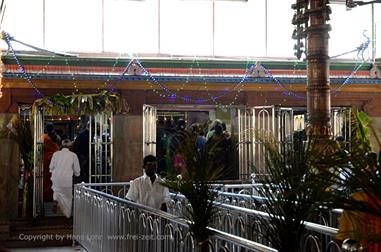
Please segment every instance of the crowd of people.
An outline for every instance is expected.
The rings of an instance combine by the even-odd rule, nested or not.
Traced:
[[[215,167],[222,167],[221,180],[229,180],[238,179],[238,168],[236,163],[238,152],[234,141],[231,135],[227,130],[224,122],[218,119],[212,122],[210,126],[206,124],[194,123],[188,127],[184,119],[178,119],[175,126],[173,120],[167,119],[166,121],[158,119],[157,136],[156,142],[157,144],[158,173],[164,175],[169,172],[181,174],[186,170],[185,165],[185,161],[181,151],[185,141],[193,136],[195,139],[195,146],[200,153],[211,151],[213,148],[213,163]]]
[[[126,198],[132,201],[164,211],[168,210],[166,205],[169,199],[169,190],[161,184],[168,172],[181,175],[185,172],[186,166],[186,161],[181,151],[182,146],[190,139],[195,139],[194,146],[200,154],[213,148],[214,153],[212,162],[214,168],[223,167],[220,179],[234,179],[234,165],[232,156],[235,150],[231,136],[226,129],[226,125],[220,120],[214,121],[208,131],[204,125],[198,124],[193,124],[187,129],[186,123],[183,119],[179,119],[175,127],[170,121],[158,121],[157,138],[157,157],[150,155],[143,158],[143,175],[132,181],[128,192]]]
[[[184,172],[185,166],[185,160],[179,150],[188,136],[192,135],[196,136],[195,147],[201,153],[213,147],[215,154],[213,157],[213,165],[224,168],[220,179],[235,179],[234,167],[232,153],[236,152],[230,133],[226,129],[225,123],[220,120],[215,120],[208,129],[205,125],[197,124],[193,124],[188,128],[184,119],[179,119],[174,127],[173,122],[159,122],[157,130],[158,141],[157,142],[157,156],[148,156],[144,158],[143,163],[144,174],[132,184],[128,197],[135,201],[146,204],[150,206],[156,206],[158,202],[147,196],[152,194],[151,193],[140,195],[140,191],[148,192],[152,191],[155,199],[161,199],[157,194],[163,194],[163,198],[166,198],[166,190],[160,189],[160,180],[170,170],[175,173],[180,174]],[[89,182],[89,129],[87,123],[81,123],[81,129],[78,135],[73,142],[66,136],[61,137],[56,132],[52,123],[48,123],[45,128],[44,141],[44,202],[54,202],[53,211],[56,211],[58,206],[62,211],[66,217],[70,217],[72,212],[73,184],[83,182]],[[159,209],[166,209],[160,205]]]

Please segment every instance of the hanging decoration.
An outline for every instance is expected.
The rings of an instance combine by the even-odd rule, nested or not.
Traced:
[[[21,72],[24,77],[27,81],[33,88],[35,90],[39,97],[44,97],[44,96],[41,92],[35,85],[32,81],[32,79],[30,75],[28,74],[27,73],[24,67],[20,62],[16,54],[10,41],[11,40],[9,35],[7,32],[3,31],[2,34],[2,39],[4,39],[8,47],[8,48],[11,52],[13,57],[17,64],[19,68],[19,72]]]
[[[177,100],[181,100],[187,103],[204,104],[211,102],[220,107],[226,107],[234,105],[249,78],[269,78],[279,86],[283,90],[282,94],[286,96],[291,96],[298,99],[306,99],[305,96],[298,94],[291,90],[277,78],[271,74],[270,70],[266,69],[259,61],[254,65],[247,61],[245,73],[237,83],[231,83],[231,86],[220,90],[218,94],[212,94],[209,87],[209,83],[196,57],[194,57],[190,67],[189,74],[186,74],[186,81],[179,87],[174,90],[159,82],[157,78],[144,67],[139,59],[131,56],[131,59],[117,79],[117,81],[123,80],[125,75],[141,75],[146,76],[146,81],[157,95],[163,98],[167,98],[169,102],[174,102]],[[45,97],[32,81],[32,77],[26,72],[25,68],[20,62],[11,44],[12,39],[7,32],[1,32],[1,39],[4,39],[8,46],[8,48],[17,64],[19,70],[30,85],[34,88],[37,98]],[[355,49],[345,54],[357,51],[358,60],[362,59],[361,63],[356,64],[349,76],[345,78],[344,82],[330,92],[334,93],[338,92],[344,85],[348,84],[353,77],[365,62],[364,56],[364,52],[369,46],[370,40],[364,32],[363,35],[367,40]],[[205,94],[203,97],[193,97],[180,94],[190,82],[193,76],[197,76],[203,81]],[[115,80],[114,76],[116,67],[119,62],[119,58],[116,58],[111,71],[103,85],[103,88],[99,87],[96,90],[101,93],[105,91],[111,94],[116,92],[116,87],[111,83]],[[81,96],[78,92],[77,80],[69,65],[69,61],[65,58],[65,64],[69,70],[69,74],[73,82],[74,92]],[[237,92],[230,103],[223,105],[219,100],[223,97],[233,92]],[[0,76],[0,99],[2,95],[1,90],[2,86],[1,82],[2,70]],[[55,107],[65,111],[65,107],[60,107],[59,103]],[[48,64],[57,55],[53,55],[49,60]],[[39,75],[44,72],[47,66],[37,74]],[[54,104],[53,99],[50,103]]]
[[[101,112],[111,112],[117,114],[122,113],[126,113],[130,110],[126,102],[120,95],[116,93],[112,93],[105,90],[99,93],[95,94],[79,94],[67,95],[57,94],[49,97],[47,96],[41,99],[36,100],[33,105],[33,111],[39,107],[44,107],[46,114],[51,115],[90,115],[95,114]]]
[[[244,76],[243,76],[239,82],[234,84],[232,88],[225,88],[225,89],[221,91],[219,95],[213,96],[210,92],[208,88],[207,81],[204,75],[201,74],[201,68],[198,61],[197,60],[197,65],[200,72],[199,75],[203,77],[202,78],[204,83],[204,88],[209,98],[207,99],[203,99],[202,102],[204,103],[209,100],[213,102],[217,106],[223,108],[234,105],[241,91],[245,81],[250,75],[252,71],[251,70],[252,67],[249,66],[248,62],[246,62],[246,68]],[[226,105],[224,105],[220,102],[217,100],[227,95],[233,91],[237,91],[236,95],[230,103]]]
[[[221,98],[234,91],[237,91],[237,94],[234,100],[236,100],[237,100],[238,94],[241,90],[239,87],[246,81],[249,76],[249,72],[247,68],[245,74],[239,82],[234,84],[232,88],[226,88],[220,92],[221,93],[213,97],[207,87],[207,81],[204,75],[200,74],[202,81],[203,79],[205,90],[209,97],[207,98],[196,98],[188,96],[184,96],[179,94],[165,85],[159,82],[142,64],[137,58],[136,62],[143,71],[143,75],[147,76],[147,82],[151,81],[157,85],[159,89],[164,91],[164,94],[160,93],[154,88],[150,85],[155,93],[156,93],[161,97],[167,97],[171,101],[178,99],[183,101],[189,103],[193,102],[197,104],[203,104],[209,101],[213,101],[217,106],[226,106],[217,103],[217,99]],[[198,67],[199,67],[198,62],[196,62]],[[233,105],[234,101],[233,102],[229,105]]]

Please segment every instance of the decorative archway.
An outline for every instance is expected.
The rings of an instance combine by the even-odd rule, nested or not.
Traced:
[[[89,116],[89,176],[89,183],[102,182],[112,182],[113,154],[113,114],[128,113],[128,106],[124,99],[116,93],[103,91],[96,94],[80,94],[66,95],[58,94],[49,97],[47,96],[34,102],[32,109],[32,115],[34,127],[34,165],[33,174],[34,178],[33,195],[33,218],[42,215],[44,211],[43,187],[44,175],[44,115],[76,115],[78,116],[85,115]]]

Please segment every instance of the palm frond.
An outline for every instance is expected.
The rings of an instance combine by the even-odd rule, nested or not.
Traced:
[[[258,191],[261,196],[266,198],[264,211],[269,215],[269,218],[264,217],[260,217],[260,222],[264,225],[268,227],[263,235],[267,238],[272,245],[280,251],[299,251],[300,247],[300,241],[305,232],[304,221],[313,219],[319,213],[319,205],[325,198],[325,190],[329,185],[327,181],[316,179],[319,172],[320,168],[315,162],[319,159],[313,139],[304,146],[294,149],[281,148],[273,141],[266,139],[263,143],[265,151],[266,171],[271,175],[262,181],[264,185]],[[259,171],[260,167],[254,167],[255,171]]]
[[[190,231],[197,241],[201,242],[207,239],[210,235],[207,227],[211,222],[216,213],[214,202],[218,195],[218,194],[212,186],[213,181],[217,180],[221,173],[222,169],[217,168],[213,165],[212,150],[208,152],[198,152],[196,145],[196,136],[192,134],[183,134],[184,139],[181,140],[181,147],[176,151],[184,157],[185,165],[185,171],[183,171],[181,176],[172,172],[167,177],[163,185],[176,192],[183,194],[186,198],[188,203],[185,204],[185,208],[183,213],[185,218],[189,220],[190,224]]]

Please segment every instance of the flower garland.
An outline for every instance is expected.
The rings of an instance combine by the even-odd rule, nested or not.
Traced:
[[[129,107],[124,99],[120,97],[120,95],[116,93],[112,93],[105,90],[99,93],[95,94],[75,94],[66,96],[61,94],[57,94],[49,97],[47,96],[41,99],[36,100],[33,105],[33,110],[35,110],[39,107],[43,107],[46,114],[51,115],[89,115],[98,113],[103,112],[122,113],[126,113],[129,111]]]

